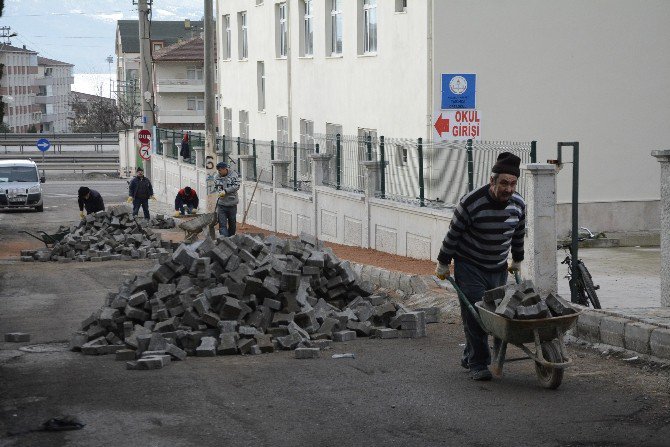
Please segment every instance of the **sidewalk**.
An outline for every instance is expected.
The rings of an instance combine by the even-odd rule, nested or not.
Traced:
[[[575,335],[590,342],[606,344],[663,360],[670,360],[670,307],[660,308],[660,247],[618,247],[614,248],[585,248],[579,250],[579,256],[591,272],[595,284],[600,286],[598,293],[603,310],[585,308],[578,321]],[[453,291],[440,289],[431,277],[435,264],[434,260],[418,260],[369,249],[326,243],[341,258],[357,264],[356,270],[359,275],[377,285],[398,291],[407,305],[414,307],[424,307],[437,306],[441,308],[445,321],[456,322],[460,321],[457,298]],[[557,251],[559,295],[569,299],[570,295],[566,275],[567,267],[559,263],[566,257],[564,251]],[[154,202],[150,205],[153,213],[172,215],[173,211],[169,204]],[[246,224],[239,232],[271,234],[271,232]],[[169,237],[178,237],[179,230],[171,230]]]

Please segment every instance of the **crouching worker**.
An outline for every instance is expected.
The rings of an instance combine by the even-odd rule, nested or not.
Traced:
[[[196,214],[199,203],[199,199],[196,191],[188,186],[184,188],[179,190],[175,198],[175,217],[182,216],[186,213],[191,214]]]
[[[104,211],[105,208],[102,196],[96,191],[84,186],[81,186],[78,191],[78,203],[80,211],[80,217],[84,219],[84,209],[86,210],[86,214],[90,214],[99,211]]]
[[[225,236],[233,236],[236,232],[236,222],[237,206],[239,201],[237,193],[240,187],[240,183],[238,175],[235,171],[230,169],[228,164],[224,162],[220,162],[215,166],[218,172],[214,178],[214,186],[218,196],[216,210],[218,218],[220,235]]]

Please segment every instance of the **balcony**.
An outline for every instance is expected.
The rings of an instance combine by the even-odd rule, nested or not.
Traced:
[[[42,113],[41,118],[41,122],[43,123],[47,123],[55,121],[57,119],[57,115],[54,113]]]
[[[41,96],[39,95],[35,97],[35,103],[38,104],[54,104],[55,102],[55,97],[53,96]]]
[[[204,110],[194,111],[196,110],[163,110],[158,112],[157,117],[158,124],[205,124],[205,115]]]
[[[204,80],[192,79],[158,79],[156,88],[158,93],[204,93]]]

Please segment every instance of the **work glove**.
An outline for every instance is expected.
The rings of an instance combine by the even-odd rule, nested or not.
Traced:
[[[85,213],[82,211],[80,211],[80,217],[82,220],[85,216]]]
[[[198,212],[198,210],[196,209],[192,209],[190,212],[191,215],[196,215]]]
[[[443,264],[439,262],[438,262],[436,266],[435,272],[435,276],[441,280],[445,280],[448,275],[449,277],[450,271],[450,265],[448,264]]]
[[[156,201],[157,200],[153,194],[151,197],[150,195],[150,199]]]
[[[219,191],[219,197],[221,198],[225,197],[226,193],[225,191],[221,191],[220,193]]]
[[[178,211],[175,211],[174,216],[175,217],[180,217],[181,215],[182,214]]]
[[[510,273],[514,273],[520,271],[521,265],[521,261],[513,261],[509,264],[508,268],[508,272]]]
[[[131,203],[133,201],[132,197],[129,196],[126,201],[127,203]]]

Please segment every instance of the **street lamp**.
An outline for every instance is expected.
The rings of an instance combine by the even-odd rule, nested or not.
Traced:
[[[112,97],[112,86],[111,65],[113,62],[113,56],[109,55],[106,59],[107,63],[108,61],[109,73],[109,90],[110,100]]]

